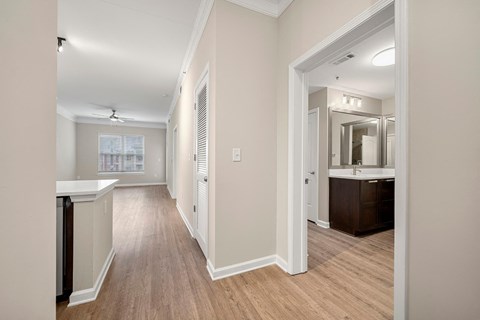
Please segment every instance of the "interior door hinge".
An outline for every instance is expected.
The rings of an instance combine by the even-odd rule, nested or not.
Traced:
[[[196,110],[196,106],[197,106],[195,102],[194,104],[194,110]]]
[[[196,161],[196,154],[194,154],[194,161]]]
[[[193,211],[196,212],[196,206],[194,204],[193,209]]]

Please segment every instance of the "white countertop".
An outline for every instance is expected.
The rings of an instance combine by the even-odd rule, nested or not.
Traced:
[[[67,196],[71,197],[72,202],[78,202],[93,201],[114,188],[115,185],[118,181],[118,179],[111,179],[107,180],[85,180],[63,181],[56,181],[56,196],[58,197]]]
[[[395,169],[369,168],[360,168],[361,172],[357,172],[357,175],[353,175],[353,169],[329,169],[329,178],[336,178],[358,180],[364,180],[387,179],[395,179]]]

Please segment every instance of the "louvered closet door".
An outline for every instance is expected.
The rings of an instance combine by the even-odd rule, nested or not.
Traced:
[[[206,77],[205,80],[201,82],[196,91],[196,176],[196,211],[197,216],[196,223],[196,238],[206,258],[207,257],[208,239],[208,91]]]

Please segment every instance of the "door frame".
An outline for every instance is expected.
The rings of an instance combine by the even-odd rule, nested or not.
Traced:
[[[362,41],[371,32],[380,26],[387,13],[394,19],[395,27],[396,57],[395,74],[395,90],[397,143],[396,160],[395,224],[394,281],[394,319],[399,320],[406,320],[407,302],[407,248],[408,214],[407,210],[408,198],[408,59],[408,21],[407,0],[380,0],[312,48],[289,65],[288,139],[288,271],[291,275],[307,272],[307,222],[304,204],[304,188],[306,148],[306,126],[308,107],[308,78],[307,73],[322,63],[322,59],[348,44]]]
[[[316,145],[317,143],[316,150],[316,163],[315,167],[316,183],[316,187],[315,204],[314,206],[316,210],[316,217],[314,221],[312,221],[316,224],[318,224],[319,219],[318,215],[319,205],[319,136],[320,132],[319,123],[319,108],[317,107],[310,110],[308,110],[308,116],[310,116],[310,114],[315,114],[316,126]],[[307,220],[308,218],[308,212],[307,214]],[[306,202],[305,205],[306,207]]]
[[[197,151],[197,112],[195,105],[197,102],[197,92],[201,89],[201,85],[205,82],[207,89],[207,129],[206,127],[207,135],[207,150],[206,154],[207,162],[207,177],[210,173],[209,162],[209,132],[210,98],[209,99],[210,92],[209,69],[209,64],[208,62],[204,69],[200,75],[195,85],[193,93],[193,104],[192,108],[193,112],[193,152],[194,158],[192,162],[193,164],[193,204],[197,209],[193,213],[193,217],[194,223],[193,228],[194,238],[198,240],[199,237],[197,232],[198,228],[198,201],[197,180],[197,159],[195,159]],[[208,261],[209,243],[209,217],[210,212],[209,199],[209,194],[210,178],[207,184],[207,231],[205,237],[206,246],[205,251],[205,256]]]
[[[177,161],[178,159],[177,155],[178,143],[178,126],[176,125],[172,131],[172,185],[173,183],[172,190],[172,195],[171,193],[172,199],[176,199],[177,197],[177,189],[178,165]]]

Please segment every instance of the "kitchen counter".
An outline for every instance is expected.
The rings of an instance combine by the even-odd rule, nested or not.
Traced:
[[[57,181],[56,186],[56,197],[62,197],[69,196],[72,202],[84,202],[93,201],[97,199],[106,193],[112,190],[118,181],[117,179],[111,179],[107,180],[85,180],[63,181]]]

